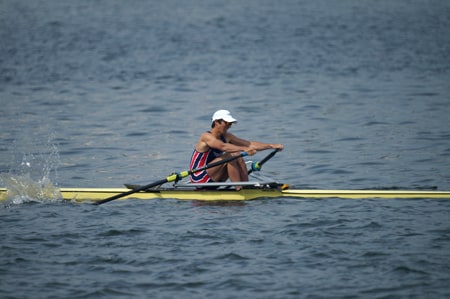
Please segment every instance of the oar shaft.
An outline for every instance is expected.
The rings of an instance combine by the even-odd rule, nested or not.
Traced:
[[[98,205],[117,199],[136,193],[144,190],[149,189],[156,186],[161,185],[168,182],[167,178],[156,182],[128,191],[123,193],[117,194],[108,198],[95,202],[94,201],[94,205]]]
[[[276,149],[270,153],[264,158],[260,161],[252,164],[252,167],[248,170],[248,174],[249,174],[256,170],[257,171],[259,171],[263,165],[264,164],[276,154],[276,153],[280,150]]]
[[[280,150],[276,149],[269,154],[262,160],[261,159],[260,164],[261,166],[274,156],[274,155]]]

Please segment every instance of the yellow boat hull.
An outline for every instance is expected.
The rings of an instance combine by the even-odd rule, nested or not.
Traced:
[[[117,200],[131,199],[171,199],[188,200],[211,201],[238,201],[251,200],[263,198],[278,198],[282,197],[305,198],[340,198],[357,199],[380,198],[427,198],[434,199],[443,198],[450,199],[450,191],[394,190],[322,190],[300,189],[289,189],[285,190],[273,189],[245,189],[238,191],[232,189],[228,190],[196,190],[174,189],[161,189],[161,190],[145,192],[137,192]],[[59,188],[56,193],[53,189],[51,194],[39,193],[41,194],[14,194],[5,188],[0,188],[0,200],[4,200],[18,196],[27,196],[31,198],[54,198],[56,197],[75,202],[98,201],[131,190],[126,188]]]

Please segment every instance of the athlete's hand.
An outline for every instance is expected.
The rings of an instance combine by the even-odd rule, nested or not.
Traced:
[[[255,155],[257,151],[256,150],[252,148],[248,148],[248,149],[244,151],[250,156]]]
[[[282,151],[284,148],[283,144],[273,144],[270,146],[274,149],[278,149],[276,150]]]

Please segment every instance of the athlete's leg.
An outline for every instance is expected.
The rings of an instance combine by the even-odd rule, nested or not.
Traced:
[[[212,180],[216,182],[221,182],[225,181],[229,178],[233,182],[248,181],[248,176],[246,167],[245,162],[243,158],[237,158],[237,159],[221,165],[207,169],[207,173]],[[228,158],[232,155],[226,154],[222,156],[215,159],[210,163],[212,163]]]
[[[228,178],[227,164],[222,164],[211,168],[208,168],[206,171],[209,177],[215,182],[223,182],[227,180]],[[219,161],[223,159],[224,158],[220,157],[215,159],[210,163],[213,163]]]
[[[209,176],[213,181],[218,182],[224,182],[229,178],[231,182],[241,182],[248,181],[248,175],[247,170],[244,159],[241,157],[234,160],[224,164],[214,167],[210,168],[206,170]],[[212,163],[228,158],[232,155],[226,154],[217,158],[210,163]],[[235,186],[236,190],[242,189],[242,186]]]
[[[241,182],[248,181],[248,177],[247,170],[244,159],[243,158],[239,158],[235,160],[234,160],[227,164],[228,176],[229,174],[230,181],[235,182]]]

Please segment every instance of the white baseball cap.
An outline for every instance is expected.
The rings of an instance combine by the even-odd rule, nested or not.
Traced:
[[[238,121],[236,119],[232,117],[231,113],[227,110],[219,110],[215,112],[212,117],[212,121],[219,120],[223,120],[227,122],[234,123]]]

